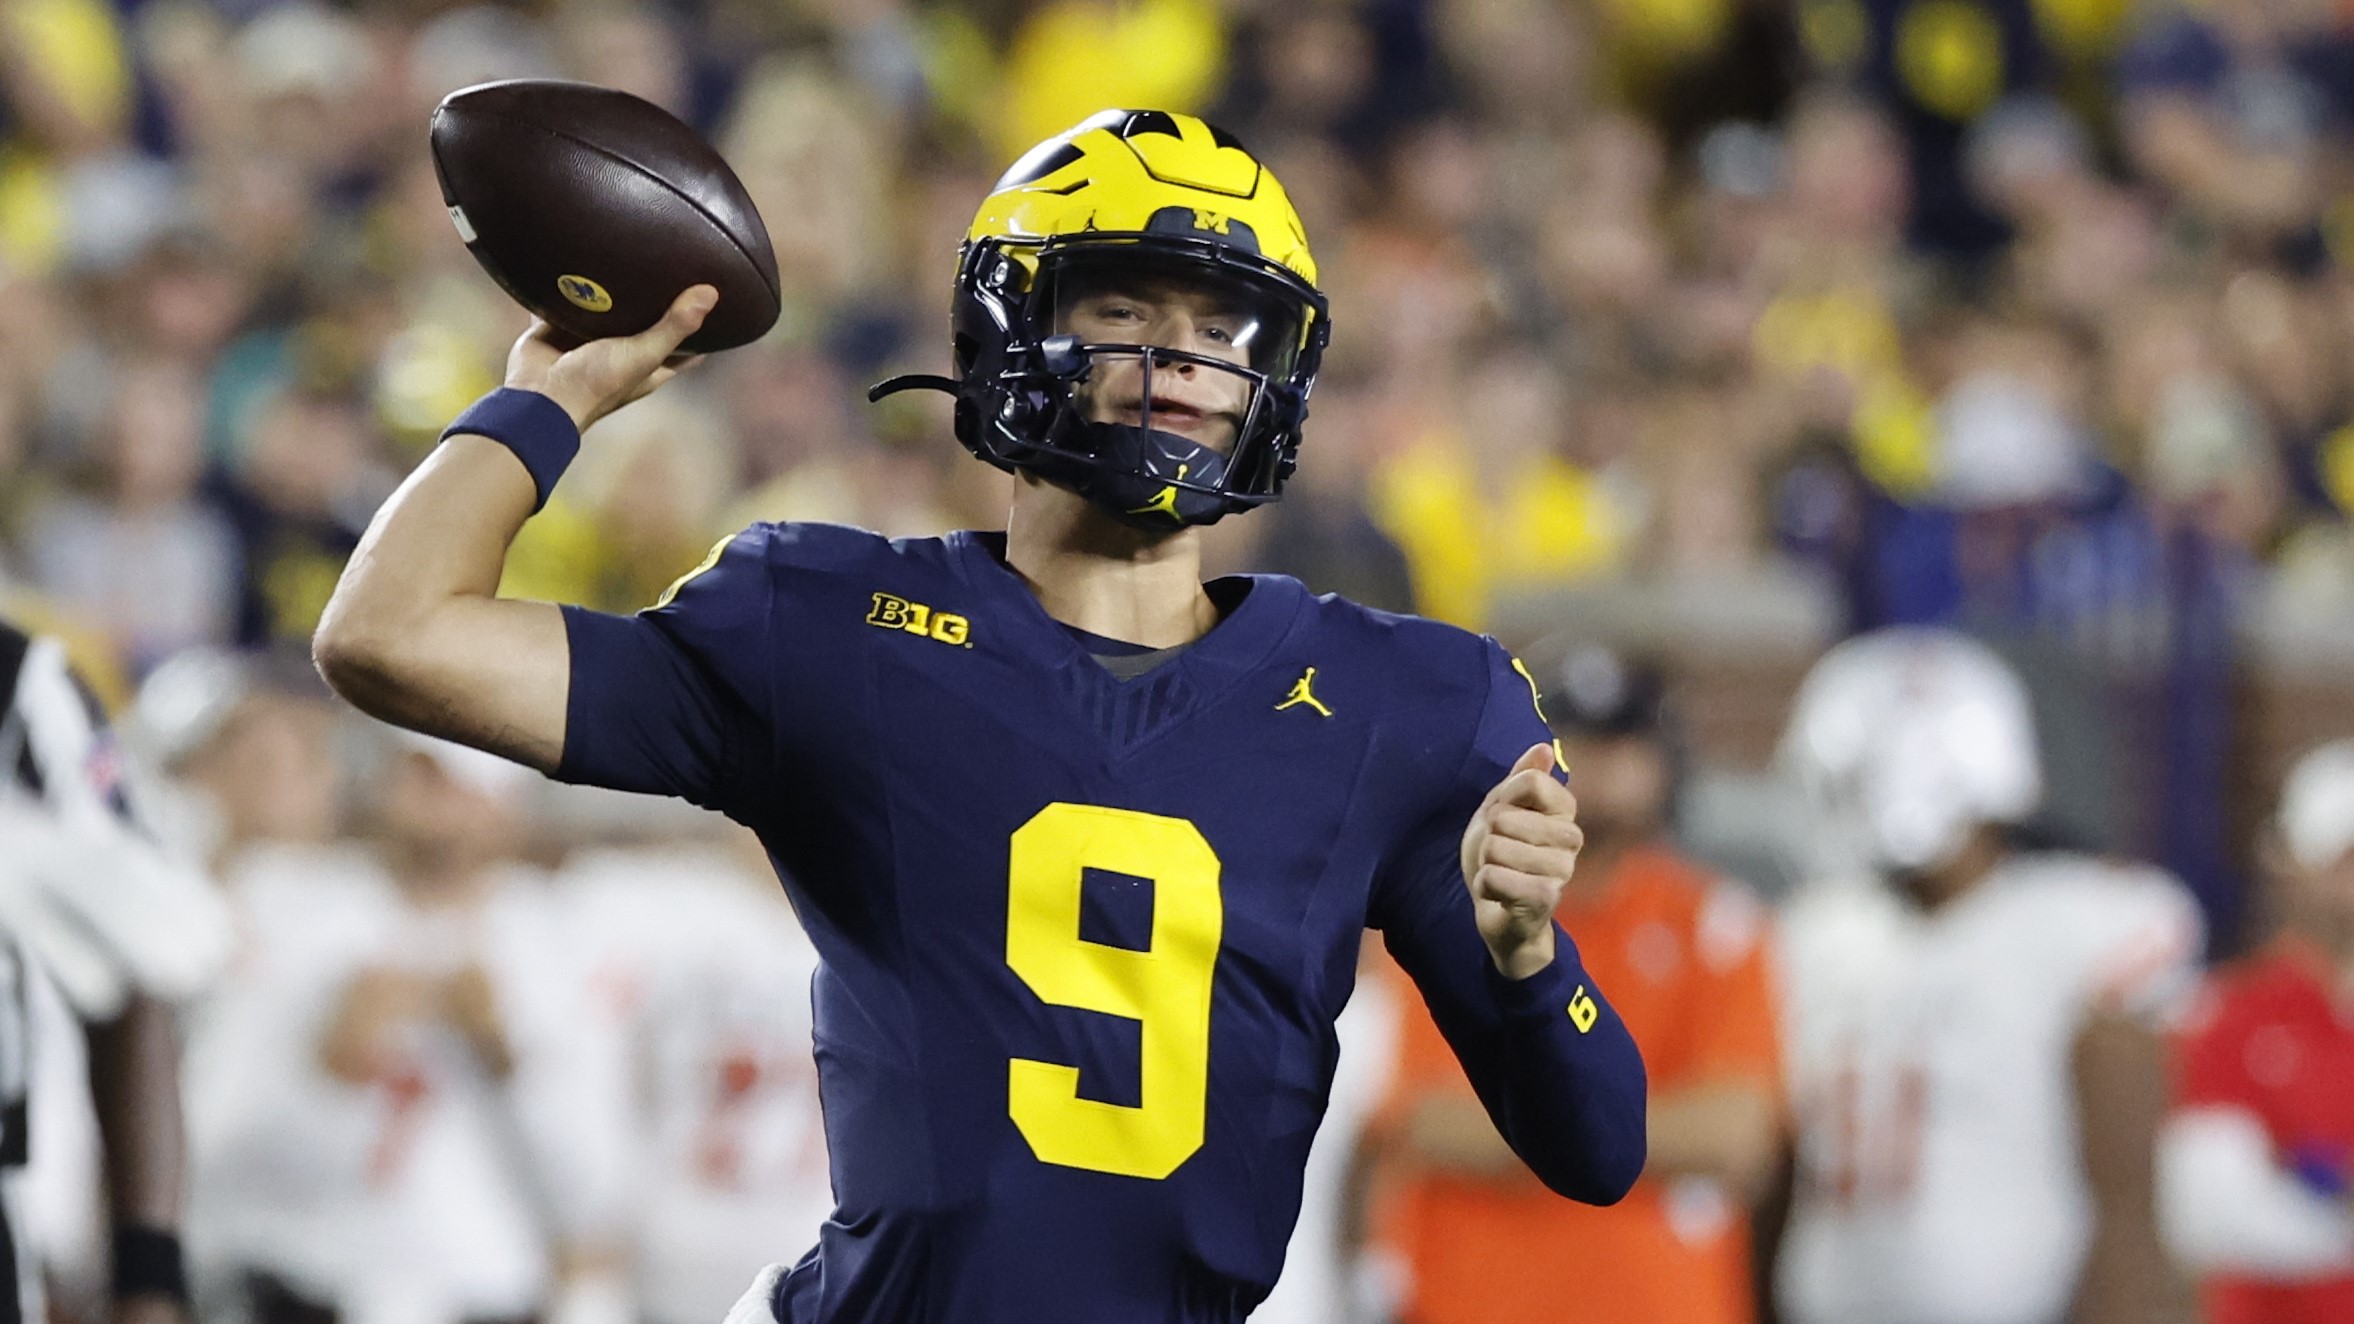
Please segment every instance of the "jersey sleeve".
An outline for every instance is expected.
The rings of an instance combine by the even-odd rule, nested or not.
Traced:
[[[1395,854],[1377,883],[1373,923],[1383,930],[1388,950],[1416,984],[1434,1020],[1501,1134],[1546,1186],[1569,1198],[1602,1205],[1616,1201],[1630,1189],[1644,1164],[1646,1087],[1642,1059],[1625,1025],[1581,962],[1575,943],[1555,925],[1555,961],[1527,979],[1509,980],[1496,969],[1476,926],[1474,907],[1458,861],[1462,833],[1488,792],[1530,746],[1551,739],[1524,671],[1492,641],[1485,641],[1488,676],[1474,731],[1448,788]]]
[[[764,774],[764,739],[776,716],[772,699],[771,626],[775,588],[766,560],[770,529],[758,525],[716,546],[707,561],[671,588],[656,605],[633,616],[617,616],[568,605],[563,610],[571,658],[564,753],[555,775],[560,780],[627,791],[675,795],[707,808],[733,813],[749,802]]]
[[[2160,872],[2135,870],[2120,878],[2087,931],[2086,993],[2088,1009],[2098,1013],[2121,1015],[2161,1028],[2179,1020],[2197,993],[2203,926],[2197,907],[2179,883]]]

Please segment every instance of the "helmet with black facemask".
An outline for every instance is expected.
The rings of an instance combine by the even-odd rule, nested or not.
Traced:
[[[962,246],[952,316],[956,377],[899,377],[873,388],[870,399],[917,386],[955,394],[957,438],[973,453],[1003,470],[1029,472],[1077,493],[1124,523],[1156,532],[1209,522],[1275,499],[1294,467],[1309,394],[1329,335],[1327,308],[1298,216],[1272,174],[1231,136],[1191,116],[1154,111],[1105,111],[1024,154],[985,200]],[[1214,324],[1220,354],[1072,331],[1075,308],[1108,294],[1176,291]],[[1230,444],[1175,421],[1177,379],[1215,382],[1232,426]],[[1124,383],[1122,409],[1090,408],[1089,392],[1115,371]]]

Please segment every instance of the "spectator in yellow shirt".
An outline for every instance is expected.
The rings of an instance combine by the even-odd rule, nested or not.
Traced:
[[[1461,428],[1430,431],[1388,462],[1375,477],[1372,500],[1376,521],[1406,554],[1417,603],[1425,614],[1469,628],[1483,628],[1494,597],[1502,591],[1571,583],[1623,569],[1639,522],[1638,502],[1610,474],[1581,466],[1566,455],[1572,405],[1558,369],[1534,352],[1518,350],[1487,358],[1468,375]]]

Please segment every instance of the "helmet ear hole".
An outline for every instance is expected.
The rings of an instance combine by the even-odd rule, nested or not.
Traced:
[[[959,377],[970,376],[977,362],[981,348],[976,337],[960,332],[953,335],[952,350],[954,363]]]

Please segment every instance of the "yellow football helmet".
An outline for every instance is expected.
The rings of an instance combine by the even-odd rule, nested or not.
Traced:
[[[978,457],[1008,471],[1028,470],[1079,493],[1128,523],[1157,530],[1207,522],[1275,499],[1294,466],[1308,397],[1330,333],[1328,309],[1299,217],[1271,172],[1230,135],[1190,115],[1109,109],[1036,146],[1011,167],[983,202],[962,246],[952,316],[956,377],[903,376],[873,388],[870,399],[911,387],[944,388],[957,396],[956,435]],[[1252,323],[1247,366],[1150,344],[1082,343],[1054,329],[1059,293],[1108,272],[1140,271],[1214,289],[1248,310]],[[1179,363],[1240,375],[1251,388],[1231,452],[1221,452],[1151,425],[1149,373]],[[1086,379],[1098,354],[1142,359],[1147,382],[1141,426],[1091,422],[1074,405],[1071,387]]]

